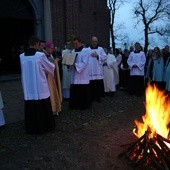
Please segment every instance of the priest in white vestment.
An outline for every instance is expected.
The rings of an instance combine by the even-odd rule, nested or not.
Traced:
[[[103,64],[106,59],[106,54],[103,48],[98,45],[98,41],[97,37],[92,37],[91,44],[91,46],[87,48],[87,52],[89,56],[89,73],[90,81],[91,95],[92,101],[96,101],[100,103],[101,101],[101,97],[104,96],[104,90],[103,73]]]
[[[133,95],[142,96],[140,95],[144,94],[144,70],[146,59],[145,53],[142,50],[141,52],[141,47],[139,43],[137,41],[135,44],[135,50],[132,52],[130,54],[128,58],[127,62],[129,66],[130,71],[129,84],[129,85],[128,89],[130,94]]]
[[[53,63],[49,62],[44,53],[38,51],[39,47],[40,41],[39,39],[33,36],[29,38],[29,44],[30,48],[25,51],[24,53],[20,54],[21,72],[22,84],[24,96],[24,101],[25,123],[25,129],[27,133],[34,134],[40,134],[54,130],[55,126],[55,121],[52,110],[51,106],[50,97],[50,92],[48,83],[47,79],[47,75],[54,75],[54,72],[55,66]]]
[[[90,88],[89,71],[89,67],[88,63],[89,61],[89,57],[86,51],[86,48],[83,48],[81,39],[79,38],[75,38],[74,40],[74,44],[75,48],[72,52],[72,53],[76,53],[76,58],[74,64],[69,66],[71,71],[71,83],[70,96],[69,105],[70,109],[82,110],[89,109],[91,106]]]
[[[109,53],[107,48],[104,48],[105,51],[107,55],[107,58],[103,65],[104,81],[104,89],[105,93],[111,94],[111,95],[115,93],[116,91],[116,86],[119,82],[119,76],[117,62],[116,57],[112,54]]]

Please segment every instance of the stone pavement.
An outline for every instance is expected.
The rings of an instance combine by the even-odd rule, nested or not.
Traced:
[[[5,119],[7,124],[16,122],[20,121],[24,119],[23,106],[23,96],[21,83],[20,76],[20,75],[15,74],[17,75],[10,75],[0,76],[0,88],[2,95],[2,96],[4,103],[4,113]]]
[[[67,101],[62,103],[62,110],[58,117],[56,115],[56,128],[55,132],[37,136],[25,134],[23,119],[23,97],[20,79],[19,78],[9,81],[0,81],[0,87],[5,104],[4,112],[7,123],[8,123],[4,130],[0,134],[0,169],[3,170],[56,170],[126,170],[138,169],[132,167],[127,160],[123,158],[121,160],[118,156],[128,145],[136,140],[132,132],[134,125],[134,119],[141,119],[141,117],[144,113],[144,97],[129,96],[123,91],[117,91],[114,97],[107,96],[103,98],[101,103],[94,102],[92,108],[84,111],[73,111],[69,110]]]

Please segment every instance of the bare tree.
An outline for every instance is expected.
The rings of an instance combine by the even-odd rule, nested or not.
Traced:
[[[108,0],[108,7],[110,11],[110,30],[112,45],[113,51],[115,50],[116,46],[116,39],[119,40],[120,40],[126,37],[126,35],[122,34],[123,33],[117,34],[117,30],[120,30],[121,27],[121,29],[123,28],[122,25],[116,25],[115,20],[116,15],[116,11],[123,5],[124,5],[124,3],[128,1],[125,0]]]
[[[137,17],[137,24],[140,22],[142,22],[144,26],[144,36],[145,42],[144,47],[144,51],[146,54],[149,44],[149,34],[158,34],[162,36],[166,34],[167,33],[167,29],[165,28],[165,24],[164,25],[162,21],[165,23],[170,19],[168,19],[169,15],[169,10],[166,9],[169,8],[170,4],[170,1],[166,0],[139,0],[139,1],[134,8],[134,12],[136,17]]]

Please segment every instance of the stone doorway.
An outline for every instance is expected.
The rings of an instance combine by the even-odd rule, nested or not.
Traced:
[[[12,18],[0,18],[1,27],[0,36],[1,37],[0,46],[2,51],[1,52],[1,57],[0,55],[1,60],[0,67],[0,74],[13,74],[20,73],[20,68],[19,55],[26,47],[27,49],[27,43],[28,39],[33,33],[33,24],[32,20],[10,19]]]
[[[31,8],[31,6],[28,1],[24,0],[12,0],[14,1],[8,0],[2,0],[0,8],[0,21],[1,25],[0,30],[0,35],[1,39],[0,42],[1,52],[0,59],[1,57],[0,68],[0,75],[9,74],[16,74],[20,73],[20,66],[19,55],[25,47],[26,49],[28,40],[29,37],[34,34],[34,19],[33,12]]]

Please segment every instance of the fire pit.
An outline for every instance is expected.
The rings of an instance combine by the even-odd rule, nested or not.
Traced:
[[[146,113],[142,118],[143,122],[142,123],[137,120],[135,120],[135,127],[133,130],[134,135],[138,138],[135,142],[131,144],[129,148],[120,154],[119,157],[125,156],[130,160],[133,165],[138,166],[142,168],[156,169],[165,170],[170,170],[170,142],[169,133],[170,111],[170,103],[166,96],[164,91],[162,91],[158,90],[156,86],[153,86],[149,85],[146,90],[146,101],[145,105],[146,109]]]

